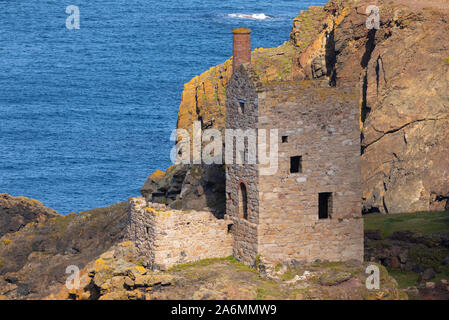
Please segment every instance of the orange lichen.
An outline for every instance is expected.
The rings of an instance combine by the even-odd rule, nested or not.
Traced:
[[[164,177],[165,173],[164,171],[158,169],[152,173],[150,177],[152,179],[156,179],[158,180]]]

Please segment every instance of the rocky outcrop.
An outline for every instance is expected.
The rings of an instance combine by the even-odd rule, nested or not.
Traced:
[[[141,194],[150,202],[165,204],[171,208],[181,210],[197,210],[210,209],[219,216],[223,215],[225,211],[225,173],[224,166],[220,165],[175,165],[168,168],[166,173],[157,171],[148,178],[141,190]]]
[[[426,272],[440,273],[447,263],[446,259],[449,257],[449,232],[426,234],[422,234],[412,231],[398,231],[385,238],[380,237],[380,231],[370,230],[365,232],[365,261],[375,261],[387,267],[400,270],[406,272],[412,271],[422,275]],[[429,280],[435,276],[422,280]]]
[[[0,194],[0,237],[6,234],[18,231],[30,222],[34,222],[43,221],[49,218],[58,216],[58,213],[54,210],[48,208],[38,201],[24,197],[13,197],[7,194]]]
[[[380,270],[380,290],[368,290],[365,285],[367,276],[365,270],[367,265],[359,262],[336,263],[318,262],[312,265],[280,265],[275,268],[274,273],[270,278],[261,275],[258,270],[250,268],[238,262],[232,257],[201,260],[194,263],[179,265],[165,271],[152,271],[142,266],[134,244],[128,241],[115,246],[100,256],[100,258],[88,264],[81,272],[80,287],[68,290],[64,285],[58,293],[51,295],[46,299],[93,300],[197,300],[212,299],[216,300],[279,299],[313,300],[322,299],[348,300],[352,299],[385,300],[407,299],[407,295],[400,291],[395,280],[391,278],[384,267],[377,265]]]
[[[365,8],[373,2],[365,0],[333,0],[323,7],[314,7],[302,12],[295,18],[290,41],[275,49],[255,49],[252,54],[252,65],[263,81],[306,79],[327,79],[332,87],[351,82],[359,82],[361,86],[360,117],[362,148],[362,175],[364,212],[377,212],[390,213],[449,209],[449,131],[449,32],[449,8],[444,0],[434,0],[423,5],[416,1],[390,0],[379,0],[374,3],[380,8],[380,29],[367,30]],[[232,59],[222,65],[212,68],[185,85],[178,117],[178,127],[192,131],[192,121],[201,121],[203,129],[212,128],[224,129],[225,105],[225,87],[232,73]]]
[[[449,299],[448,273],[449,255],[449,232],[439,232],[427,234],[423,234],[415,231],[398,231],[391,234],[390,236],[382,238],[380,230],[367,230],[365,233],[365,260],[379,263],[388,268],[396,279],[405,279],[406,286],[405,290],[408,294],[410,298],[424,300],[445,300]]]
[[[81,269],[89,262],[107,250],[113,245],[123,239],[124,229],[127,222],[127,212],[125,203],[121,203],[105,208],[91,210],[77,214],[73,213],[66,216],[62,216],[32,200],[25,200],[34,204],[43,212],[51,213],[44,219],[40,219],[28,223],[15,232],[4,234],[0,239],[0,294],[12,299],[39,299],[49,294],[53,290],[58,289],[67,277],[65,273],[68,266],[74,265]],[[17,216],[29,216],[29,206],[23,204],[22,200],[16,199],[8,202],[8,212],[15,212]]]

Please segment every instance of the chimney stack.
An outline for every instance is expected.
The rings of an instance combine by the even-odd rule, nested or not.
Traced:
[[[233,30],[233,72],[237,70],[238,67],[242,64],[251,62],[251,30],[247,28],[239,28]]]

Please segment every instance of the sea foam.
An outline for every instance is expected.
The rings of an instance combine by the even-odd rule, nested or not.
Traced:
[[[248,14],[236,13],[232,13],[227,15],[229,16],[227,17],[234,18],[244,19],[261,20],[265,20],[270,18],[270,16],[266,15],[263,13]]]

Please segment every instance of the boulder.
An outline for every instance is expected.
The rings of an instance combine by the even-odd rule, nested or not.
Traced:
[[[408,255],[408,251],[405,250],[401,252],[398,256],[399,259],[402,264],[406,264],[407,262]]]
[[[145,197],[147,200],[151,200],[152,194],[158,190],[159,184],[165,175],[165,172],[164,172],[160,170],[156,170],[150,175],[142,187],[140,191],[140,192],[144,198]]]
[[[434,289],[436,285],[435,284],[434,282],[426,282],[425,287],[428,289]]]
[[[392,257],[391,262],[391,268],[398,269],[401,267],[401,264],[398,258],[396,257]]]

